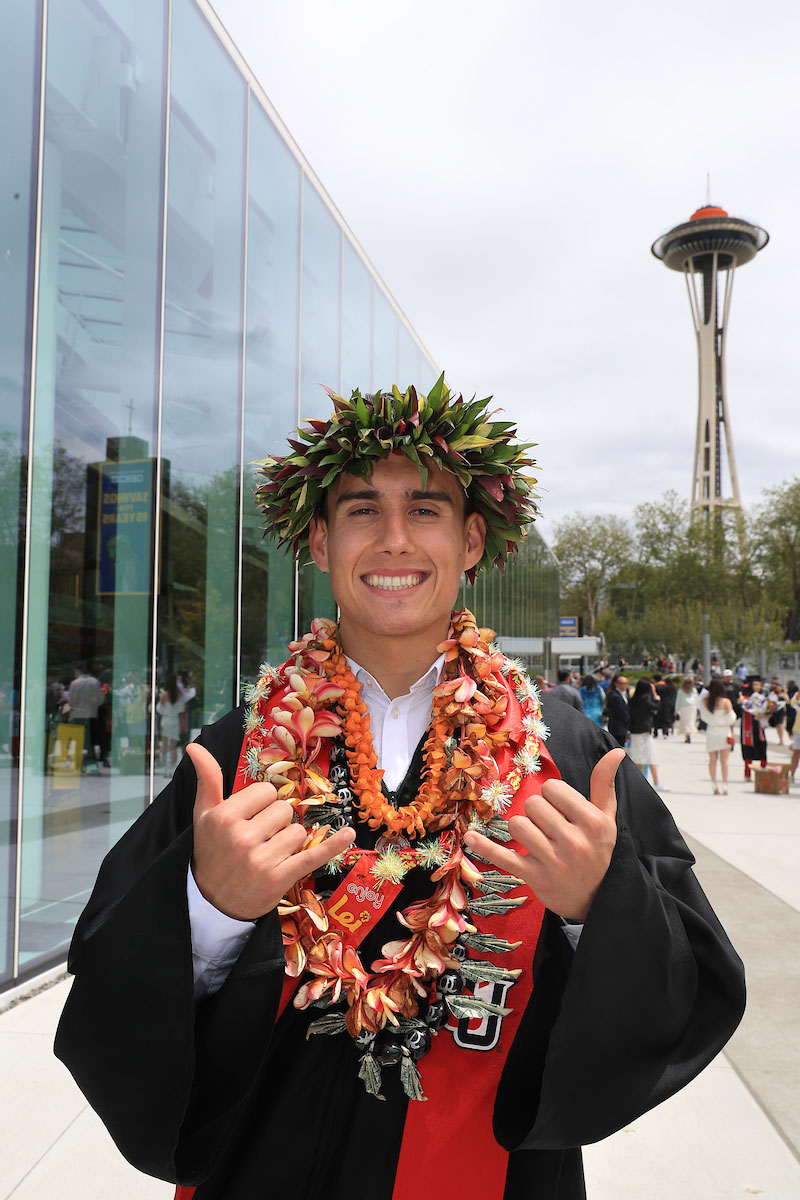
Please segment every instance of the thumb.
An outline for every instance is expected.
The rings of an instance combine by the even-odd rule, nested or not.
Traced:
[[[196,743],[190,743],[186,748],[186,752],[191,759],[197,775],[197,790],[194,811],[195,818],[212,809],[223,801],[222,773],[220,766],[207,749]]]
[[[619,748],[610,751],[604,755],[597,764],[592,772],[590,780],[590,802],[603,812],[612,817],[616,818],[617,804],[615,786],[615,777],[620,764],[625,757],[625,751]]]

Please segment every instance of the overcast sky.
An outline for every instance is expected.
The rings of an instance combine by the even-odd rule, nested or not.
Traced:
[[[560,3],[555,0],[411,0],[391,5],[367,1],[213,0],[214,7],[318,176],[437,362],[464,393],[491,394],[518,424],[524,439],[539,442],[545,537],[558,517],[575,510],[629,514],[634,505],[672,488],[689,498],[697,401],[695,344],[684,280],[650,255],[652,241],[704,203],[709,171],[712,202],[767,229],[772,240],[756,259],[736,273],[728,337],[728,399],[743,502],[755,502],[763,487],[800,473],[800,343],[796,281],[800,253],[800,6],[795,1],[675,0],[666,8],[630,0]]]

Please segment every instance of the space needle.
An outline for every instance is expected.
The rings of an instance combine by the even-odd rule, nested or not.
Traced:
[[[707,202],[685,222],[674,227],[657,239],[651,252],[668,267],[684,273],[698,349],[699,391],[690,517],[705,514],[709,520],[721,508],[733,509],[741,515],[741,501],[726,397],[725,346],[735,268],[750,262],[770,239],[765,230],[743,219],[732,217],[723,209]],[[729,497],[723,493],[723,442],[731,488]]]

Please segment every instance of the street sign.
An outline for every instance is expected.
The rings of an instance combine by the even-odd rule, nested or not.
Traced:
[[[559,637],[578,637],[578,617],[559,617]]]

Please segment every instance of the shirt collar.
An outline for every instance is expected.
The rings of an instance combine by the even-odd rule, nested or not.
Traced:
[[[445,659],[445,653],[441,653],[422,676],[412,684],[407,695],[413,695],[422,692],[432,693],[439,680]],[[371,683],[387,700],[389,699],[381,686],[367,670],[359,665],[352,657],[346,656],[347,661],[357,681],[362,684]]]

